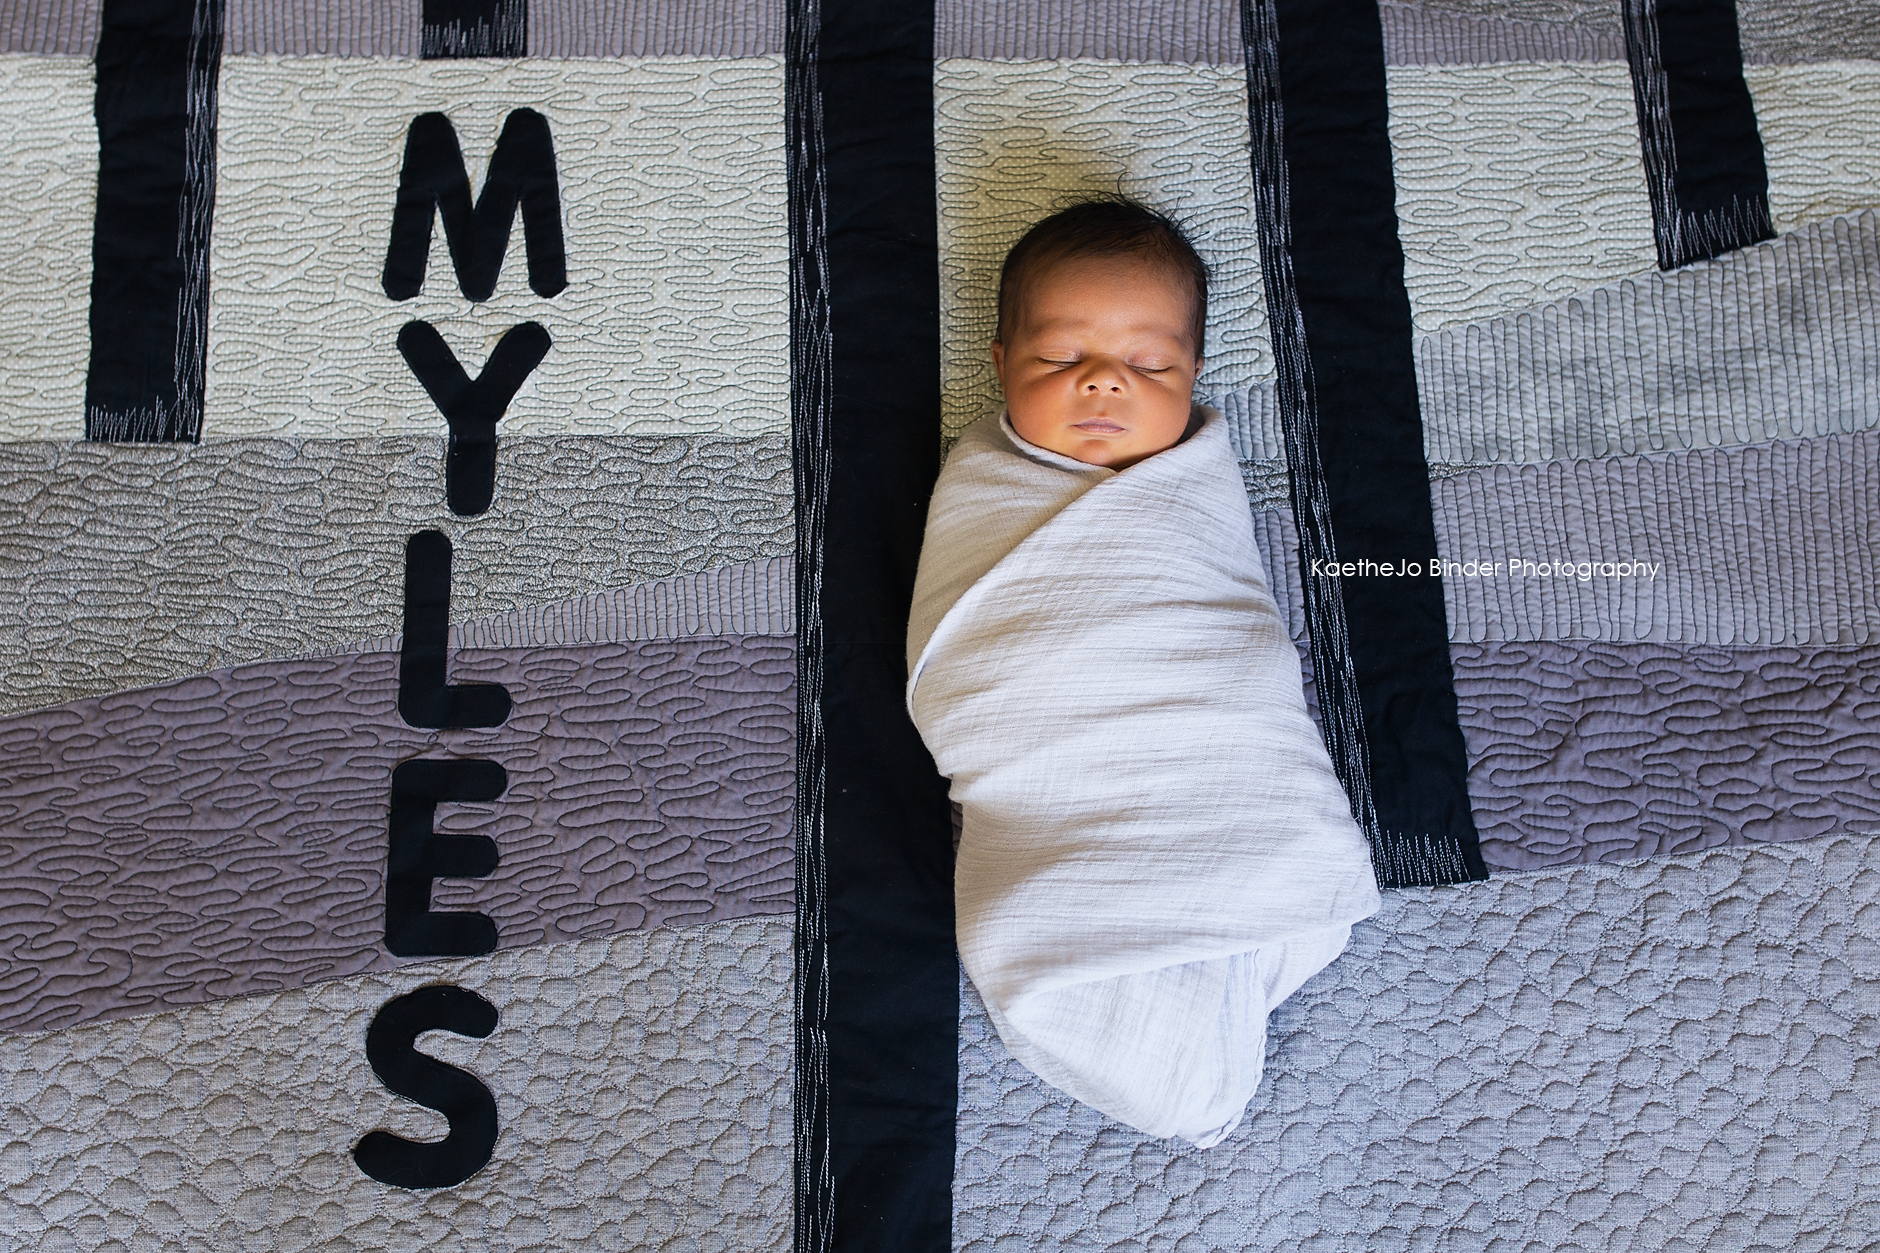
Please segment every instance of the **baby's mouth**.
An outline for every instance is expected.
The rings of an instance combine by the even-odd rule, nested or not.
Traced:
[[[1126,429],[1122,426],[1105,418],[1092,418],[1073,424],[1074,428],[1095,434],[1110,434],[1121,433]]]

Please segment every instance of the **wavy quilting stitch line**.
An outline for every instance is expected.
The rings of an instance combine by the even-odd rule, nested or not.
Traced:
[[[527,320],[542,323],[555,344],[499,425],[502,435],[662,433],[764,435],[786,431],[787,332],[781,60],[777,59],[454,60],[414,64],[366,58],[231,59],[223,75],[208,371],[209,439],[257,436],[363,437],[434,431],[442,419],[395,347],[399,330],[414,318],[431,322],[474,375],[496,337]],[[493,298],[472,307],[459,291],[443,231],[434,231],[421,295],[389,300],[380,285],[407,127],[420,113],[445,111],[460,140],[473,189],[479,188],[504,119],[524,104],[546,116],[559,175],[569,286],[549,299],[529,292],[524,230],[513,229]],[[363,97],[380,102],[363,113],[350,104]]]
[[[28,1248],[53,1243],[63,1231],[99,1231],[140,1246],[187,1238],[304,1253],[382,1248],[393,1238],[450,1246],[468,1239],[513,1246],[545,1241],[565,1249],[603,1241],[625,1248],[772,1249],[786,1245],[790,1221],[790,921],[768,917],[572,940],[467,959],[443,960],[55,1032],[0,1037],[0,1064],[9,1078],[0,1105],[12,1136],[45,1163],[10,1199],[8,1234]],[[442,1136],[444,1119],[384,1090],[361,1045],[376,1010],[392,998],[441,981],[474,991],[500,1012],[487,1040],[433,1034],[423,1048],[475,1074],[494,1094],[500,1113],[499,1149],[487,1167],[457,1187],[417,1191],[385,1187],[356,1168],[347,1148],[375,1126],[420,1141]]]
[[[384,945],[388,783],[395,765],[416,758],[488,758],[505,768],[508,786],[495,801],[443,806],[435,829],[493,838],[500,861],[488,879],[440,879],[431,908],[487,914],[502,948],[790,911],[792,898],[795,647],[789,638],[734,637],[460,652],[451,659],[452,682],[502,682],[516,702],[503,726],[478,731],[417,732],[398,714],[398,655],[371,653],[264,663],[0,719],[0,777],[7,777],[0,928],[7,935],[9,1002],[0,1015],[0,1032],[57,1028],[397,967]]]
[[[1880,1203],[1859,1185],[1869,1167],[1874,1099],[1863,1042],[1880,1030],[1880,995],[1868,957],[1880,941],[1880,839],[1843,836],[1502,876],[1480,884],[1389,893],[1380,915],[1355,930],[1349,951],[1274,1015],[1266,1084],[1241,1130],[1206,1156],[1137,1135],[1054,1092],[1010,1059],[967,985],[962,990],[954,1248],[971,1253],[1014,1247],[1076,1247],[1100,1220],[1103,1241],[1143,1247],[1282,1248],[1311,1239],[1395,1253],[1421,1246],[1490,1247],[1497,1240],[1620,1250],[1860,1247],[1880,1222]]]
[[[0,570],[0,711],[24,709],[163,681],[243,662],[293,656],[391,635],[400,629],[402,550],[413,530],[440,525],[458,550],[453,612],[459,620],[494,616],[638,583],[788,555],[794,539],[790,451],[785,438],[570,437],[504,439],[498,461],[495,511],[474,521],[451,519],[444,509],[442,439],[214,441],[200,446],[126,451],[94,444],[0,443],[0,519],[14,555]]]

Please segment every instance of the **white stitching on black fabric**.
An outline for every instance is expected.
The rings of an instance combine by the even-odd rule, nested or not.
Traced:
[[[821,101],[817,73],[821,13],[819,0],[795,0],[788,11],[786,43],[786,154],[789,189],[791,340],[791,399],[796,509],[797,700],[798,704],[796,898],[793,1107],[795,1200],[794,1247],[797,1253],[824,1253],[833,1243],[834,1190],[830,1120],[831,1089],[827,1027],[829,982],[824,804],[826,745],[822,716],[824,635],[821,611],[824,537],[831,462],[829,415],[833,346],[828,282],[826,188]]]

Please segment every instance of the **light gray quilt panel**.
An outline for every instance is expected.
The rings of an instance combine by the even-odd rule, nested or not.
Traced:
[[[1244,1124],[1213,1151],[1145,1137],[1072,1102],[1019,1067],[1002,1048],[969,984],[963,990],[954,1246],[964,1253],[1038,1249],[1332,1251],[1635,1250],[1639,1253],[1871,1249],[1880,1211],[1880,838],[1863,835],[1513,875],[1478,884],[1393,892],[1378,915],[1356,929],[1349,951],[1274,1014],[1264,1081]]]

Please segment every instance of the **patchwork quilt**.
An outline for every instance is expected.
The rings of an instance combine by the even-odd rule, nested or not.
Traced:
[[[1229,1250],[1866,1250],[1880,1220],[1880,6],[1849,0],[0,0],[0,1244],[21,1249]],[[905,624],[928,494],[951,440],[998,402],[986,348],[1003,250],[1068,195],[1123,191],[1182,217],[1216,276],[1203,395],[1227,414],[1254,522],[1313,710],[1386,892],[1343,956],[1276,1012],[1249,1119],[1215,1149],[1142,1137],[1047,1087],[1006,1054],[956,960],[947,792],[903,710]]]

